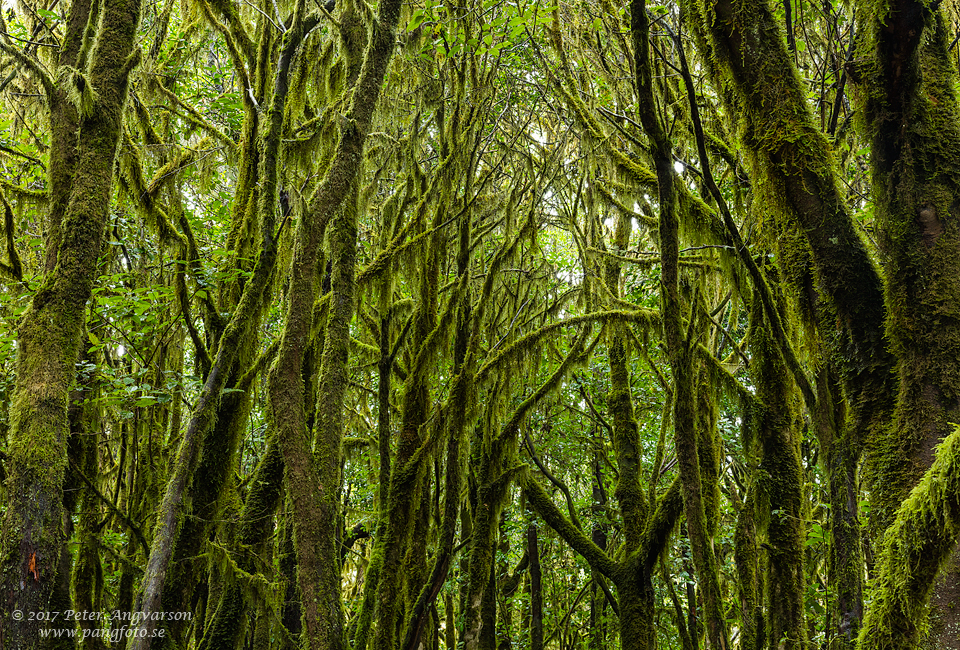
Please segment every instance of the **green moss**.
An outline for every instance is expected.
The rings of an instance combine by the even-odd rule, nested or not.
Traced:
[[[779,220],[778,237],[796,241],[798,229],[804,240],[791,248],[803,258],[808,245],[817,295],[833,318],[820,333],[839,365],[846,395],[851,405],[852,430],[863,440],[878,434],[888,420],[895,390],[892,373],[893,359],[884,340],[885,309],[882,282],[851,219],[838,188],[836,164],[829,144],[812,119],[804,87],[787,51],[779,23],[767,2],[725,0],[715,3],[695,3],[688,15],[713,73],[714,81],[731,114],[740,116],[740,138],[750,156],[751,174],[761,198]],[[806,282],[804,273],[794,279],[799,283]]]
[[[112,175],[127,92],[129,70],[123,70],[123,61],[132,49],[141,7],[137,0],[107,0],[90,76],[99,93],[98,111],[86,121],[83,133],[65,133],[60,146],[77,145],[75,173],[70,160],[57,159],[52,173],[66,174],[62,188],[65,209],[47,248],[57,254],[20,325],[15,386],[10,412],[9,448],[7,495],[11,495],[4,518],[0,583],[3,610],[46,611],[59,568],[62,537],[62,488],[66,464],[67,402],[77,362],[87,300],[91,294],[112,193]],[[38,622],[26,620],[7,625],[7,642],[16,647],[32,647],[39,637]]]
[[[757,477],[758,505],[765,510],[758,519],[767,539],[769,575],[766,598],[768,609],[769,642],[774,649],[784,638],[788,648],[806,648],[806,630],[804,622],[804,555],[803,472],[801,463],[799,419],[795,411],[795,388],[789,381],[785,365],[763,317],[759,299],[755,297],[751,318],[750,340],[757,395],[763,405],[758,426],[761,462]]]
[[[761,638],[759,630],[763,625],[763,610],[760,599],[758,574],[760,570],[758,540],[755,517],[756,501],[756,487],[752,485],[738,515],[734,538],[734,556],[737,572],[737,587],[740,604],[740,614],[741,636],[740,647],[744,650],[760,650],[761,646],[759,642]]]
[[[859,640],[859,647],[865,650],[898,650],[915,648],[925,628],[927,617],[926,609],[936,576],[953,551],[960,536],[960,429],[956,428],[939,446],[934,463],[897,511],[893,522],[884,536],[875,578],[871,586],[871,601]]]
[[[710,380],[711,374],[703,366],[697,370],[697,414],[698,452],[700,463],[701,483],[703,487],[704,507],[708,535],[714,539],[718,532],[721,502],[720,495],[720,449],[717,443],[717,431],[718,409],[716,397],[716,388]]]
[[[957,76],[947,53],[948,33],[939,12],[922,12],[892,19],[889,27],[882,17],[891,9],[879,2],[875,20],[870,21],[863,49],[866,79],[861,91],[865,115],[863,127],[871,139],[874,195],[882,230],[881,245],[885,253],[889,315],[886,331],[898,360],[900,386],[894,423],[872,451],[870,461],[875,521],[879,531],[889,523],[900,502],[932,461],[932,448],[949,430],[949,423],[960,419],[960,360],[960,331],[955,316],[960,313],[960,285],[954,260],[960,249],[960,230],[955,223],[958,212],[956,197],[960,189],[960,129],[957,125],[960,113],[954,86]],[[918,38],[910,38],[891,28],[909,20]],[[903,61],[901,69],[893,70],[888,60],[894,56]]]
[[[872,180],[887,275],[888,337],[898,360],[899,390],[894,421],[870,452],[868,470],[871,483],[871,524],[876,535],[890,524],[897,528],[904,512],[900,504],[933,461],[935,446],[960,418],[960,325],[960,281],[954,260],[960,252],[960,229],[957,224],[960,183],[959,129],[960,107],[956,94],[957,73],[950,61],[947,23],[937,7],[911,2],[906,10],[876,1],[865,22],[860,53],[864,82],[859,89],[864,110],[861,126],[871,143]],[[935,574],[920,570],[918,576],[902,578],[913,587],[899,614],[892,614],[886,585],[882,586],[880,609],[893,618],[877,619],[868,611],[870,626],[882,619],[887,630],[863,630],[873,647],[889,647],[889,643],[915,644],[921,629],[928,585],[919,584],[920,575],[931,581]],[[929,644],[947,646],[955,642],[944,629],[931,630]],[[937,562],[936,553],[924,558],[924,562]],[[908,611],[913,621],[897,619]],[[892,542],[886,537],[884,554]]]

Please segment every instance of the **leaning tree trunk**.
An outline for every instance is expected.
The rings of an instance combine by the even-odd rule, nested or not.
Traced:
[[[259,312],[264,292],[277,258],[276,225],[275,207],[278,199],[278,158],[290,63],[303,37],[319,19],[303,20],[302,4],[297,18],[285,38],[269,113],[270,124],[264,138],[264,149],[261,161],[261,177],[262,183],[259,206],[262,242],[252,275],[246,284],[237,306],[220,339],[215,359],[201,391],[179,449],[159,510],[158,519],[142,584],[142,609],[144,616],[131,645],[131,650],[149,650],[161,605],[175,545],[184,517],[184,498],[197,467],[204,440],[213,427],[222,393],[241,348],[241,339],[245,336],[254,317]]]

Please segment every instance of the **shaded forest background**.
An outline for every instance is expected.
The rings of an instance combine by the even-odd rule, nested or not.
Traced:
[[[927,648],[960,648],[960,433],[960,178],[959,9],[953,1],[683,0],[678,3],[526,0],[335,0],[16,0],[0,9],[0,198],[5,219],[0,292],[0,509],[0,647],[11,648],[423,650]],[[44,620],[43,612],[103,612],[84,620]],[[145,620],[110,620],[113,612],[135,612]]]

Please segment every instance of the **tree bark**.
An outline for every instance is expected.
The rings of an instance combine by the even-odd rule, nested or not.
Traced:
[[[696,392],[693,356],[695,345],[692,339],[693,328],[684,336],[679,285],[679,228],[677,191],[674,186],[674,173],[671,142],[657,113],[657,105],[653,91],[653,76],[649,53],[649,23],[644,0],[631,0],[631,28],[640,122],[650,138],[657,179],[660,214],[660,236],[663,330],[674,381],[674,430],[688,532],[700,586],[704,596],[705,617],[711,646],[714,650],[726,650],[730,647],[723,614],[717,565],[705,502],[711,502],[702,482],[696,416]]]
[[[960,275],[955,262],[960,252],[960,229],[958,225],[960,193],[960,155],[960,106],[954,89],[959,76],[949,54],[950,35],[938,4],[928,5],[912,0],[895,0],[864,16],[862,56],[870,64],[861,89],[866,129],[871,145],[872,185],[881,231],[880,244],[884,257],[889,318],[886,330],[896,357],[899,382],[894,424],[872,452],[870,472],[878,533],[893,520],[899,506],[934,460],[936,447],[960,419],[960,322],[953,316],[960,311]],[[946,595],[960,593],[960,575],[947,573],[937,587],[945,607],[937,608],[927,648],[947,647],[956,644],[960,613]]]
[[[14,394],[10,412],[9,452],[7,494],[11,495],[3,522],[0,597],[2,611],[45,612],[58,575],[63,534],[62,486],[66,466],[67,406],[79,351],[85,316],[84,309],[92,291],[112,194],[113,168],[119,141],[130,72],[139,60],[133,48],[141,9],[141,0],[106,0],[89,79],[98,94],[94,112],[80,121],[77,137],[76,170],[70,182],[69,197],[59,230],[56,261],[45,277],[20,325]],[[16,649],[36,647],[42,623],[25,616],[19,621],[6,617],[0,623],[0,645]],[[79,7],[73,20],[85,19]],[[77,23],[70,33],[76,36]]]
[[[355,198],[358,176],[362,169],[363,149],[393,49],[401,2],[397,0],[382,0],[367,49],[340,133],[340,138],[328,171],[318,188],[298,232],[291,277],[286,322],[278,358],[270,377],[270,398],[286,468],[286,486],[297,515],[293,521],[304,626],[309,650],[337,650],[346,647],[340,596],[340,564],[337,532],[340,482],[343,398],[347,383],[346,368],[349,343],[349,325],[353,316],[357,226]],[[318,409],[321,417],[314,442],[306,429],[302,374],[303,354],[312,325],[313,305],[316,295],[316,257],[325,223],[331,227],[331,305],[325,332],[318,391]]]
[[[529,559],[530,591],[530,633],[529,646],[530,650],[543,650],[544,645],[543,626],[543,611],[540,557],[536,524],[530,524],[526,530],[527,546],[527,555]]]
[[[906,650],[918,647],[926,618],[926,609],[933,590],[935,578],[954,550],[960,533],[960,429],[956,428],[939,447],[934,464],[900,507],[893,522],[885,534],[873,584],[871,604],[867,612],[857,646],[862,650]]]
[[[853,444],[858,447],[879,435],[888,422],[896,390],[892,358],[884,339],[885,307],[882,282],[848,212],[838,186],[834,160],[826,138],[813,123],[804,88],[783,42],[781,29],[766,0],[722,0],[715,3],[697,3],[688,13],[704,57],[717,62],[713,82],[720,88],[729,83],[740,102],[733,114],[741,114],[742,141],[752,156],[753,177],[764,196],[783,218],[786,231],[800,230],[809,245],[817,292],[823,299],[826,326],[821,331],[825,344],[839,360],[839,370],[849,408],[849,430],[855,437]]]
[[[751,321],[752,367],[762,410],[758,424],[758,432],[761,460],[757,475],[757,487],[763,495],[766,546],[769,575],[767,582],[768,646],[771,650],[805,648],[807,644],[804,620],[804,559],[803,472],[801,464],[798,418],[792,407],[792,386],[787,383],[789,375],[777,349],[755,292]]]
[[[278,155],[287,93],[290,64],[302,39],[318,23],[316,17],[304,21],[301,1],[297,17],[286,36],[275,80],[274,92],[268,116],[269,124],[264,140],[260,177],[262,182],[259,206],[262,245],[252,275],[245,285],[238,304],[219,341],[215,360],[204,384],[183,438],[159,510],[159,518],[142,584],[142,610],[144,617],[130,646],[131,650],[150,650],[156,625],[154,613],[160,611],[167,575],[184,514],[183,498],[193,477],[206,436],[213,426],[222,394],[241,347],[241,340],[247,333],[254,315],[260,310],[262,298],[277,258],[276,223],[276,207],[278,200]]]

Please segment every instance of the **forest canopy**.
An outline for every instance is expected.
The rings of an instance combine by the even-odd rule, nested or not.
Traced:
[[[388,650],[937,649],[960,648],[960,233],[960,6],[952,0],[770,1],[766,0],[468,0],[5,0],[0,8],[0,192],[4,236],[0,273],[0,649]]]

